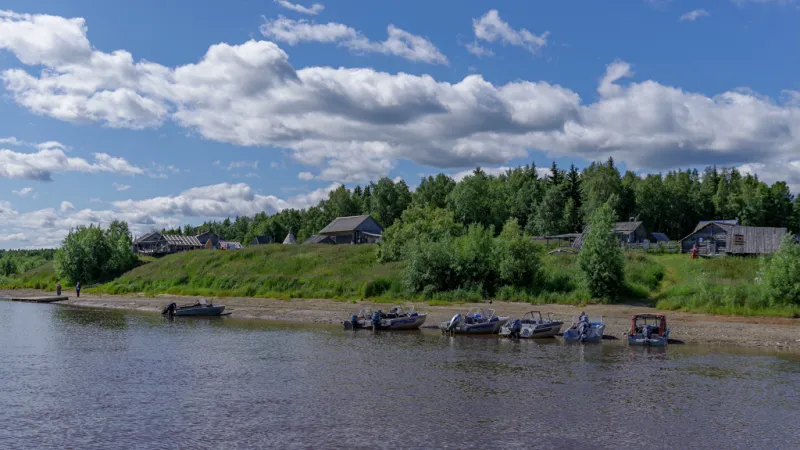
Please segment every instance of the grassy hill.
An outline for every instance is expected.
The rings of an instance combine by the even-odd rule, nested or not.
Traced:
[[[278,298],[311,298],[395,300],[422,299],[423,295],[408,292],[403,283],[403,263],[382,264],[377,261],[375,246],[301,246],[267,245],[236,251],[193,251],[145,261],[139,267],[108,283],[87,290],[107,294],[129,294],[133,293]],[[689,260],[689,255],[626,253],[626,286],[620,302],[653,305],[663,309],[705,312],[718,314],[800,316],[799,308],[777,308],[765,302],[757,282],[759,259],[730,257],[713,259]],[[575,255],[543,255],[543,280],[537,292],[521,292],[503,288],[495,294],[496,299],[537,303],[583,304],[591,301],[581,284]],[[42,266],[10,278],[0,277],[0,288],[35,288],[52,290],[57,282],[52,261]],[[454,291],[429,295],[425,299],[431,303],[480,300],[480,294],[474,291]]]
[[[199,251],[180,253],[164,257],[143,265],[96,289],[104,293],[121,294],[142,292],[187,295],[266,297],[283,298],[356,298],[379,295],[393,288],[399,290],[401,271],[397,264],[377,264],[375,246],[310,246],[268,245],[244,249],[239,251]]]

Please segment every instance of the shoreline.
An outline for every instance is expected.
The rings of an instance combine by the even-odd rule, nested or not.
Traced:
[[[494,308],[498,315],[518,317],[531,310],[539,310],[544,314],[551,312],[556,318],[570,324],[573,317],[584,311],[592,318],[602,316],[606,324],[606,334],[621,339],[629,326],[631,314],[661,312],[666,314],[672,338],[687,344],[703,344],[800,351],[800,319],[761,317],[724,316],[658,310],[654,308],[628,305],[589,305],[582,307],[563,305],[534,305],[526,303],[501,302],[456,304],[444,306],[430,306],[424,303],[412,302],[417,311],[429,314],[425,326],[436,325],[472,307]],[[393,304],[364,301],[338,301],[327,299],[297,299],[287,300],[235,297],[217,298],[209,297],[212,302],[224,305],[234,318],[263,320],[275,322],[332,325],[339,324],[361,308],[390,309]],[[170,302],[191,303],[202,297],[165,295],[150,297],[142,295],[128,295],[122,296],[86,294],[79,298],[71,296],[69,300],[57,303],[75,306],[130,310],[160,313],[163,307]],[[2,290],[0,297],[40,296],[52,293],[38,290]]]

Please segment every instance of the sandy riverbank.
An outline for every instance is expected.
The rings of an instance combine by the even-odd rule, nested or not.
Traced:
[[[754,347],[781,348],[800,352],[800,319],[720,316],[674,312],[667,312],[672,338],[691,344],[735,345]],[[216,303],[226,305],[226,310],[236,317],[300,323],[339,324],[360,308],[389,309],[391,305],[360,301],[356,303],[335,301],[326,299],[305,299],[283,300],[252,298],[211,299]],[[429,315],[426,325],[435,325],[473,306],[491,307],[499,314],[517,317],[532,309],[555,314],[560,319],[568,323],[583,309],[591,318],[602,316],[607,325],[606,334],[622,339],[629,324],[631,314],[657,311],[651,308],[622,305],[592,305],[581,308],[563,305],[532,305],[524,303],[495,302],[491,304],[457,304],[445,306],[429,306],[423,303],[415,304],[416,309]],[[190,303],[200,297],[183,297],[166,295],[154,297],[138,296],[104,296],[85,294],[79,299],[67,292],[72,297],[61,304],[158,312],[169,302]],[[0,291],[0,297],[45,295],[54,293],[32,290]]]

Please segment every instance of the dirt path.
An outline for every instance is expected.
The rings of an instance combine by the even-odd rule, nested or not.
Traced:
[[[673,312],[667,313],[672,338],[688,343],[776,348],[800,351],[800,319],[722,316]],[[212,299],[215,303],[227,305],[226,310],[236,317],[302,323],[333,324],[340,323],[361,308],[388,309],[393,305],[364,302],[342,302],[325,299],[304,299],[284,300],[249,298]],[[499,315],[518,317],[530,310],[550,311],[558,318],[568,323],[583,310],[593,319],[598,316],[602,316],[607,325],[606,334],[622,339],[629,325],[631,314],[657,311],[651,308],[626,305],[592,305],[581,308],[563,305],[532,305],[524,303],[495,302],[491,304],[457,304],[445,306],[429,306],[423,303],[414,304],[418,311],[429,313],[426,326],[435,325],[474,306],[489,307],[496,310]],[[159,312],[168,302],[190,303],[201,297],[184,297],[164,295],[154,297],[138,296],[111,296],[86,294],[79,299],[73,296],[62,304]],[[33,290],[0,291],[0,297],[45,295],[53,293]]]

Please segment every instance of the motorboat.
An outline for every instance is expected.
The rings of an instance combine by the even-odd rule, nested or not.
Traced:
[[[669,338],[670,330],[667,326],[667,321],[665,315],[661,314],[637,314],[632,316],[630,329],[627,334],[629,345],[639,345],[657,347],[663,347],[667,345]]]
[[[577,319],[573,318],[573,322],[569,329],[567,329],[563,334],[564,341],[577,342],[600,342],[602,339],[606,325],[603,321],[602,317],[597,321],[589,321],[588,316],[582,315]]]
[[[201,299],[197,302],[189,305],[178,305],[173,302],[168,304],[162,311],[162,315],[176,316],[180,317],[185,316],[220,316],[223,312],[226,306],[222,305],[214,305],[205,299]]]
[[[499,332],[501,327],[507,323],[510,318],[503,316],[497,316],[494,309],[472,308],[465,315],[457,314],[447,321],[441,323],[440,328],[443,333],[464,334],[495,334]]]
[[[425,322],[427,318],[427,314],[421,314],[416,312],[413,306],[410,306],[405,309],[400,306],[395,306],[388,313],[381,310],[373,311],[369,309],[361,309],[358,314],[352,316],[349,321],[344,322],[344,329],[364,329],[387,330],[408,330],[419,329]]]
[[[532,311],[525,313],[521,319],[510,319],[500,330],[500,335],[512,338],[542,338],[553,337],[560,332],[563,322],[555,319],[552,313],[548,313],[547,318],[544,318],[540,311]]]

